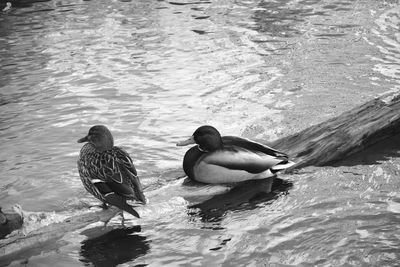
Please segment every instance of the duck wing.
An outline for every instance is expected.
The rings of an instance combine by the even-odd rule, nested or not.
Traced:
[[[94,187],[91,188],[95,196],[101,199],[107,200],[105,196],[114,193],[117,195],[126,199],[133,200],[145,203],[146,201],[137,172],[128,153],[122,149],[115,146],[112,150],[101,153],[89,154],[79,160],[78,165],[80,175],[90,182]]]
[[[145,203],[146,199],[144,195],[141,183],[137,175],[137,172],[133,164],[132,160],[127,152],[120,148],[115,148],[116,166],[110,185],[115,192],[120,192],[130,199],[137,200]]]
[[[223,149],[213,152],[204,157],[203,161],[208,164],[218,165],[219,166],[234,170],[244,170],[250,173],[260,173],[265,171],[278,164],[282,163],[287,162],[287,158],[283,156],[284,157],[275,156],[257,151],[246,149],[241,147],[233,146],[229,146],[225,145]]]
[[[285,153],[277,150],[266,145],[255,142],[247,139],[234,136],[223,136],[222,138],[224,145],[231,146],[235,146],[240,147],[246,149],[250,151],[265,153],[265,154],[281,158],[286,158],[288,161],[288,155]]]

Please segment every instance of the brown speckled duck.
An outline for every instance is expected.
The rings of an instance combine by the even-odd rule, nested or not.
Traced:
[[[92,126],[86,136],[78,140],[78,143],[86,142],[81,149],[78,161],[78,170],[85,189],[102,202],[105,208],[108,204],[114,206],[139,218],[139,214],[132,208],[138,204],[142,205],[146,203],[146,199],[143,193],[141,184],[136,170],[128,153],[118,147],[114,146],[113,136],[106,126],[100,125]]]

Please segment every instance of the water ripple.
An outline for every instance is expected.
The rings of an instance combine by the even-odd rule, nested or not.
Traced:
[[[374,151],[366,153],[361,160],[349,161],[335,167],[311,168],[301,173],[279,176],[285,180],[272,192],[264,192],[261,184],[208,186],[183,183],[181,163],[185,150],[176,148],[175,143],[191,134],[200,124],[214,124],[223,134],[238,135],[265,140],[276,138],[314,121],[336,115],[343,109],[330,107],[353,97],[360,100],[383,88],[398,90],[399,72],[398,6],[385,3],[354,1],[290,0],[268,1],[104,1],[19,1],[9,13],[0,14],[0,137],[4,140],[0,154],[0,165],[4,179],[0,180],[0,198],[2,207],[18,204],[46,220],[27,223],[32,230],[49,221],[58,221],[98,202],[83,189],[75,167],[80,146],[75,141],[86,134],[92,124],[106,124],[113,133],[116,145],[122,146],[131,154],[150,200],[147,206],[139,209],[143,219],[127,218],[127,229],[120,229],[120,218],[115,218],[107,229],[89,227],[92,231],[68,233],[58,244],[62,247],[30,258],[30,263],[38,266],[60,261],[67,266],[81,266],[88,263],[161,265],[246,266],[292,265],[317,266],[374,265],[393,266],[399,261],[399,213],[398,152],[391,142],[389,152],[378,157]],[[98,248],[112,252],[116,259],[105,258]],[[136,253],[127,255],[118,240]],[[371,19],[375,15],[378,19],[374,25]],[[298,105],[307,107],[299,110]]]

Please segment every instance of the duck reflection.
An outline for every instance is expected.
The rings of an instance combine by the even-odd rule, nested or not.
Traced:
[[[134,227],[113,229],[104,234],[104,228],[101,227],[87,230],[82,233],[88,236],[88,239],[82,242],[80,255],[82,256],[81,261],[86,263],[90,263],[96,266],[103,266],[112,267],[135,259],[145,254],[149,251],[150,247],[146,238],[146,237],[136,234],[141,231],[140,225]]]
[[[287,194],[289,189],[294,185],[291,182],[277,178],[276,178],[272,185],[271,192],[268,179],[262,180],[253,180],[242,183],[234,187],[227,192],[213,196],[212,198],[208,199],[203,202],[189,206],[189,215],[194,216],[199,216],[203,222],[212,222],[218,224],[224,217],[227,211],[250,210],[257,208],[261,203],[265,203],[276,199],[283,194]]]

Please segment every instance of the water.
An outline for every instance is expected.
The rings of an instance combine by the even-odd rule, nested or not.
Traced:
[[[235,1],[58,1],[16,2],[13,9],[0,15],[0,133],[2,144],[0,155],[0,203],[5,210],[18,202],[29,215],[25,228],[29,231],[85,210],[88,203],[97,204],[96,200],[84,192],[75,167],[80,145],[75,141],[85,135],[92,124],[105,124],[112,130],[117,144],[131,153],[151,203],[141,210],[142,220],[128,219],[128,229],[120,229],[117,217],[106,230],[96,225],[67,234],[55,243],[28,251],[14,258],[13,266],[25,258],[27,266],[82,266],[88,264],[99,266],[168,266],[187,265],[214,266],[343,266],[347,265],[394,266],[400,263],[399,244],[400,196],[398,176],[400,169],[398,140],[391,140],[334,167],[306,168],[297,174],[282,176],[273,193],[262,192],[262,185],[253,183],[230,190],[224,186],[193,186],[182,184],[181,162],[185,149],[175,147],[176,142],[189,135],[201,124],[213,124],[224,134],[237,135],[265,141],[296,132],[308,126],[339,114],[384,92],[399,90],[400,71],[399,1],[325,1],[321,0]]]

